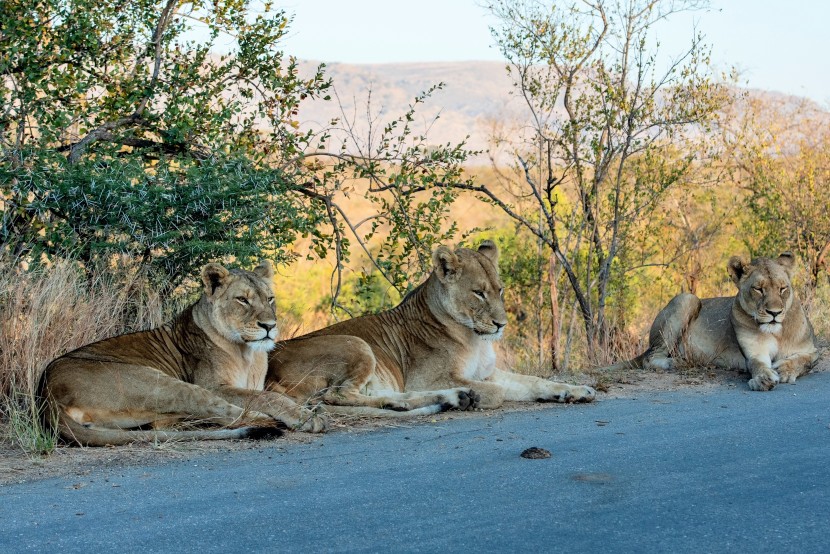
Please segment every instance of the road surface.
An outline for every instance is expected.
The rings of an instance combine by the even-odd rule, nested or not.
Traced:
[[[426,552],[449,551],[498,552],[829,552],[830,542],[830,372],[808,375],[795,385],[781,385],[768,394],[733,388],[641,393],[636,398],[601,400],[591,405],[551,405],[542,410],[484,413],[476,417],[358,432],[339,431],[299,445],[277,440],[262,443],[262,449],[213,454],[156,466],[98,470],[84,477],[58,478],[0,488],[0,552]],[[518,454],[534,445],[553,453],[548,459],[523,459]]]

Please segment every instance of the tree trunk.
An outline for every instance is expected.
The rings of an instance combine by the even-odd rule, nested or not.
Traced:
[[[549,290],[550,297],[551,317],[550,349],[551,365],[551,372],[556,373],[559,369],[559,348],[561,333],[561,326],[562,322],[558,297],[557,272],[556,258],[552,253],[549,260],[549,279],[550,283]]]
[[[566,336],[565,347],[563,355],[562,371],[567,372],[569,368],[571,350],[576,323],[577,311],[577,303],[575,300],[571,306],[568,326],[568,330]]]

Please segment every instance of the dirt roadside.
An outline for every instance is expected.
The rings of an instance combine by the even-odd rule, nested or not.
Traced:
[[[258,449],[262,448],[262,441],[201,441],[91,448],[60,447],[47,457],[30,458],[18,448],[6,442],[0,442],[0,485],[37,481],[54,477],[82,477],[102,471],[128,467],[160,465],[173,461],[189,460],[213,453]],[[657,373],[635,370],[618,373],[603,381],[598,397],[598,402],[618,398],[635,398],[643,392],[689,390],[700,392],[726,387],[741,390],[746,388],[746,375],[730,371],[707,369],[695,369],[677,373]],[[548,404],[524,403],[509,403],[501,409],[492,411],[448,412],[392,422],[374,419],[338,417],[333,418],[330,433],[365,433],[381,427],[427,425],[456,419],[493,417],[506,410],[544,410],[557,408]],[[286,432],[283,437],[269,442],[267,446],[287,449],[316,440],[317,435]],[[825,348],[813,372],[830,371],[830,349]],[[809,392],[809,375],[793,386]],[[595,378],[585,376],[568,382],[593,383]]]

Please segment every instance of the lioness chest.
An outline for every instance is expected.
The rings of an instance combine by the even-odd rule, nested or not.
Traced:
[[[494,374],[496,367],[496,358],[492,343],[477,339],[473,342],[466,344],[453,343],[412,351],[408,357],[405,390],[427,390],[449,386],[453,379],[447,380],[453,376],[457,379],[470,380],[484,380],[489,378]]]
[[[779,357],[780,344],[777,336],[769,333],[763,333],[756,330],[749,330],[738,328],[736,331],[737,340],[746,358],[760,360],[769,365]]]
[[[496,356],[492,342],[477,339],[471,346],[465,360],[460,360],[460,370],[463,378],[471,380],[485,380],[492,376],[495,371],[496,365]]]
[[[215,375],[219,385],[258,391],[263,390],[267,367],[267,354],[263,352],[250,351],[235,355],[231,355],[225,352],[218,354],[207,362],[211,367],[205,367],[207,375]]]

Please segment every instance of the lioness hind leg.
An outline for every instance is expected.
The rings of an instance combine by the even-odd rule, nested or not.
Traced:
[[[61,431],[68,431],[77,426],[82,429],[102,429],[123,430],[147,426],[161,428],[182,420],[207,423],[222,426],[237,425],[244,419],[257,425],[274,426],[273,420],[262,414],[248,413],[205,389],[176,379],[149,367],[121,364],[102,364],[64,358],[47,368],[41,393],[44,398],[58,412]],[[67,440],[75,440],[76,433],[70,433]],[[91,439],[87,444],[99,444]]]
[[[581,385],[572,385],[548,380],[532,376],[527,376],[501,370],[497,370],[493,377],[497,383],[506,388],[504,398],[509,401],[515,400],[520,401],[528,400],[542,402],[576,403],[591,402],[596,398],[596,392],[592,387]]]
[[[347,335],[322,335],[281,343],[269,359],[268,388],[274,390],[282,390],[300,403],[316,397],[321,399],[325,404],[344,406],[360,406],[403,411],[411,409],[410,404],[400,397],[393,395],[368,395],[361,392],[367,388],[375,373],[377,362],[370,345],[358,337]]]
[[[375,417],[389,419],[396,419],[411,418],[419,416],[430,415],[436,414],[442,411],[440,406],[436,405],[405,411],[398,411],[361,406],[346,406],[326,405],[321,408],[326,413],[349,416],[368,417]]]
[[[379,371],[377,360],[370,345],[358,337],[347,335],[322,335],[288,341],[279,345],[277,350],[270,355],[267,381],[269,389],[283,391],[301,403],[316,397],[331,406],[351,406],[396,411],[407,411],[428,408],[430,412],[449,409],[467,409],[476,405],[476,395],[469,388],[463,387],[436,391],[414,392],[399,392],[394,374]]]
[[[257,439],[275,438],[282,435],[282,431],[273,427],[240,427],[232,429],[174,430],[143,430],[104,428],[78,424],[74,419],[61,415],[59,421],[59,428],[61,436],[64,440],[84,446],[103,446],[110,445],[114,446],[128,444],[135,442],[161,442],[187,440],[212,440]]]
[[[665,348],[648,349],[643,358],[643,368],[652,371],[658,370],[669,371],[675,368],[675,360],[670,356],[669,351]]]
[[[596,391],[592,387],[585,385],[574,385],[544,380],[541,381],[549,383],[546,387],[547,391],[553,391],[552,397],[541,396],[535,400],[539,402],[584,403],[595,401],[596,396]]]
[[[684,335],[692,321],[699,316],[702,305],[700,299],[692,294],[684,293],[676,296],[659,312],[650,329],[649,336],[649,347],[644,356],[643,365],[645,369],[653,369],[669,370],[675,367],[674,359],[682,355],[684,350],[683,345]]]

